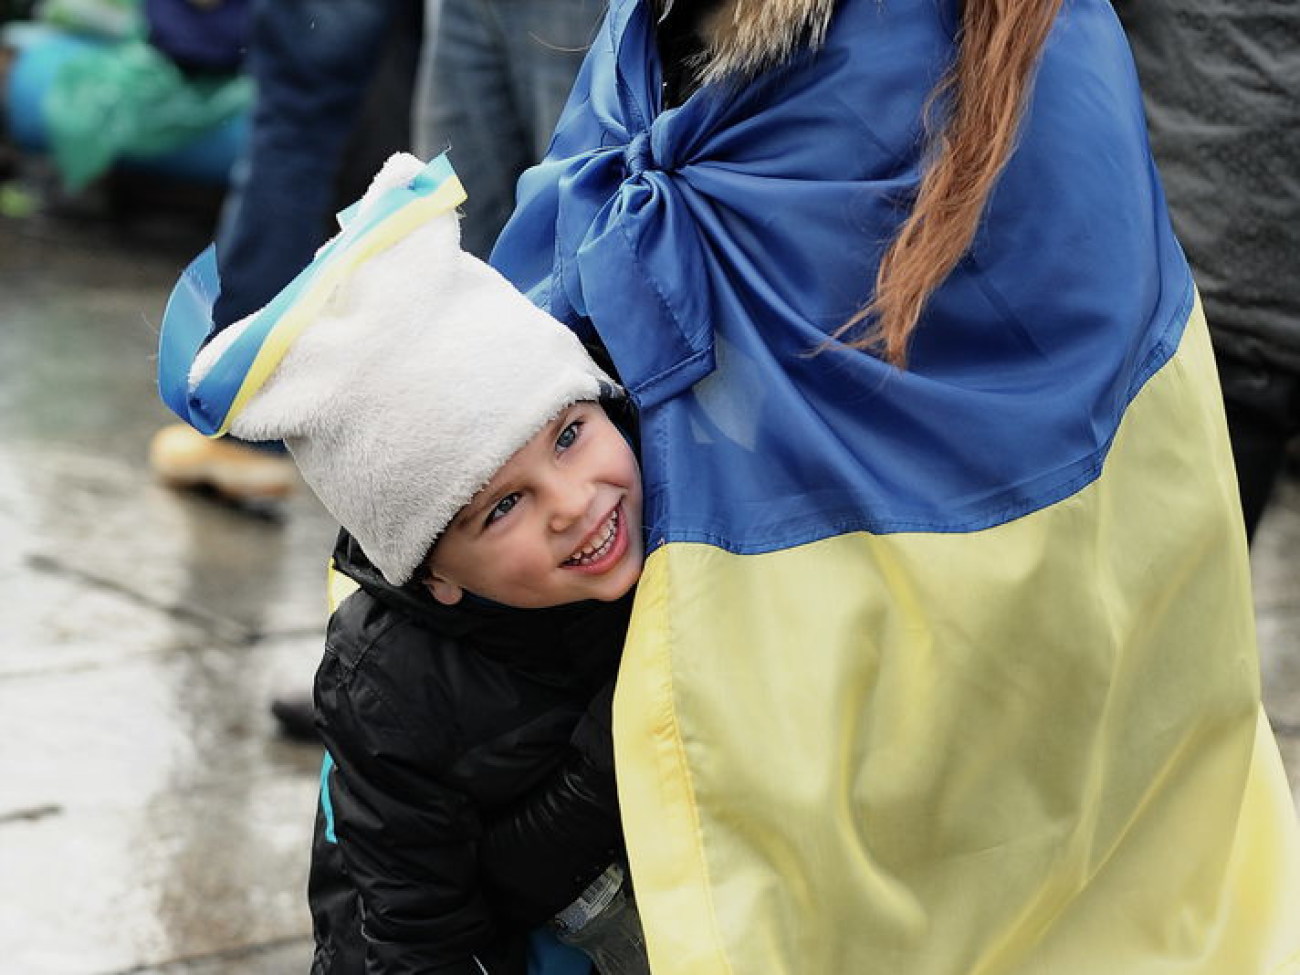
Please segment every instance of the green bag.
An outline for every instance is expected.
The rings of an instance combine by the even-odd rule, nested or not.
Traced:
[[[69,192],[81,189],[123,157],[150,157],[177,149],[220,124],[248,110],[253,98],[253,83],[244,75],[214,78],[187,78],[168,57],[144,41],[135,40],[104,47],[70,60],[60,68],[42,103],[54,159]]]

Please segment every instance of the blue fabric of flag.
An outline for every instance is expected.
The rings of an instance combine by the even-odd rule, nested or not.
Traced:
[[[1096,478],[1127,403],[1175,349],[1194,297],[1189,271],[1173,235],[1147,148],[1141,103],[1126,41],[1106,0],[1066,3],[1046,47],[1020,143],[990,203],[974,247],[930,301],[914,339],[906,372],[826,339],[869,299],[884,246],[899,225],[919,181],[924,102],[950,62],[958,8],[954,0],[847,0],[839,5],[826,45],[748,84],[707,86],[678,107],[663,109],[650,12],[644,2],[617,0],[584,66],[547,158],[520,180],[518,208],[493,254],[493,263],[545,307],[580,331],[595,327],[642,411],[651,550],[665,541],[702,541],[742,554],[774,550],[848,531],[972,531],[1004,522],[1064,498]]]
[[[1299,973],[1300,840],[1290,791],[1260,704],[1247,555],[1209,337],[1147,147],[1141,99],[1127,44],[1107,0],[1066,0],[1047,40],[1015,149],[989,200],[970,250],[927,303],[904,371],[827,338],[870,300],[882,253],[908,212],[921,175],[927,101],[956,50],[958,0],[838,0],[825,42],[750,81],[709,85],[667,110],[647,0],[614,0],[543,162],[520,180],[517,209],[491,260],[579,334],[599,336],[638,405],[649,539],[613,708],[620,809],[652,967],[669,975],[798,975],[805,972],[905,972],[923,975]]]

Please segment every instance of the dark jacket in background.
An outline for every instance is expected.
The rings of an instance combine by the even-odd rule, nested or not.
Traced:
[[[1115,0],[1134,53],[1142,83],[1151,144],[1162,176],[1174,225],[1195,273],[1215,347],[1247,537],[1252,538],[1278,482],[1289,446],[1300,431],[1300,5],[1293,0]]]
[[[1143,89],[1152,146],[1168,196],[1176,230],[1194,270],[1218,353],[1249,364],[1260,364],[1300,375],[1300,4],[1294,0],[1114,0],[1135,55]]]
[[[355,542],[344,532],[334,553],[335,566],[362,586],[340,604],[330,619],[326,651],[315,682],[317,718],[328,753],[308,891],[317,943],[313,974],[360,975],[366,972],[489,975],[524,972],[523,943],[527,931],[568,904],[623,851],[608,725],[610,698],[630,612],[631,594],[616,603],[589,602],[542,610],[517,610],[469,598],[452,607],[437,604],[419,584],[393,588],[370,564]]]

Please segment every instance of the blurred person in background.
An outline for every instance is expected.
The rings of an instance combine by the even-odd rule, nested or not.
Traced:
[[[251,137],[216,237],[222,290],[214,310],[214,334],[266,304],[310,259],[329,234],[338,200],[357,199],[384,158],[416,139],[421,155],[432,156],[448,147],[468,192],[461,225],[465,249],[484,259],[513,208],[514,183],[522,171],[542,157],[605,7],[604,0],[430,0],[395,4],[380,0],[259,0],[254,9],[248,68],[259,86]],[[297,484],[297,473],[279,445],[250,445],[233,438],[208,439],[182,423],[161,429],[150,447],[151,464],[162,479],[177,486],[210,488],[238,502],[256,502],[283,497]],[[270,705],[282,731],[299,741],[316,739],[311,697],[306,689],[276,696]]]
[[[259,0],[254,5],[247,68],[259,87],[249,142],[233,176],[231,195],[216,236],[222,291],[214,312],[214,333],[261,307],[304,267],[330,232],[337,201],[359,198],[368,177],[390,153],[411,148],[413,102],[417,107],[413,136],[420,154],[430,158],[449,146],[469,194],[462,223],[466,249],[484,259],[512,210],[516,177],[544,153],[575,76],[605,8],[604,0],[433,0]],[[249,445],[232,438],[207,439],[181,423],[160,429],[150,446],[150,464],[163,481],[177,487],[210,489],[235,502],[261,502],[285,497],[298,482],[291,463],[275,445]]]
[[[221,291],[214,310],[214,334],[260,308],[309,263],[317,247],[331,234],[338,203],[358,198],[385,157],[411,147],[410,113],[422,34],[423,0],[259,0],[253,4],[246,68],[258,86],[248,141],[233,173],[230,193],[216,235]],[[163,481],[177,487],[207,489],[238,503],[259,503],[284,497],[297,485],[297,473],[279,445],[251,445],[233,438],[208,439],[182,423],[161,428],[150,444],[150,464]]]
[[[423,32],[423,0],[257,0],[253,9],[247,68],[258,86],[249,140],[232,176],[232,187],[216,235],[221,291],[213,311],[213,335],[261,308],[310,262],[317,248],[332,234],[339,204],[358,198],[385,158],[411,146],[411,104]],[[236,504],[258,506],[287,496],[299,482],[295,467],[280,444],[251,444],[229,436],[211,440],[182,422],[159,429],[150,445],[150,465],[163,481],[176,487],[211,490]],[[304,691],[274,697],[269,706],[281,730],[294,740],[315,740],[310,695]]]
[[[1212,332],[1248,537],[1252,536],[1280,474],[1288,448],[1300,430],[1300,5],[1291,0],[1114,0],[1134,53],[1143,89],[1150,136],[1179,238],[1193,268]]]
[[[462,236],[465,249],[485,260],[514,207],[515,183],[522,172],[543,157],[582,62],[606,9],[605,0],[427,0],[425,55],[416,103],[415,140],[417,154],[429,159],[447,149],[469,196],[463,208]]]

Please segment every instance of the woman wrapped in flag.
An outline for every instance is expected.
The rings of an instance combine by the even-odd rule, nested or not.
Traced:
[[[1205,321],[1148,152],[1139,92],[1124,37],[1107,0],[613,0],[544,162],[527,174],[492,262],[563,322],[605,346],[641,410],[648,555],[614,704],[619,788],[635,884],[655,975],[1289,975],[1300,971],[1300,847],[1293,802],[1260,701],[1247,554]]]

